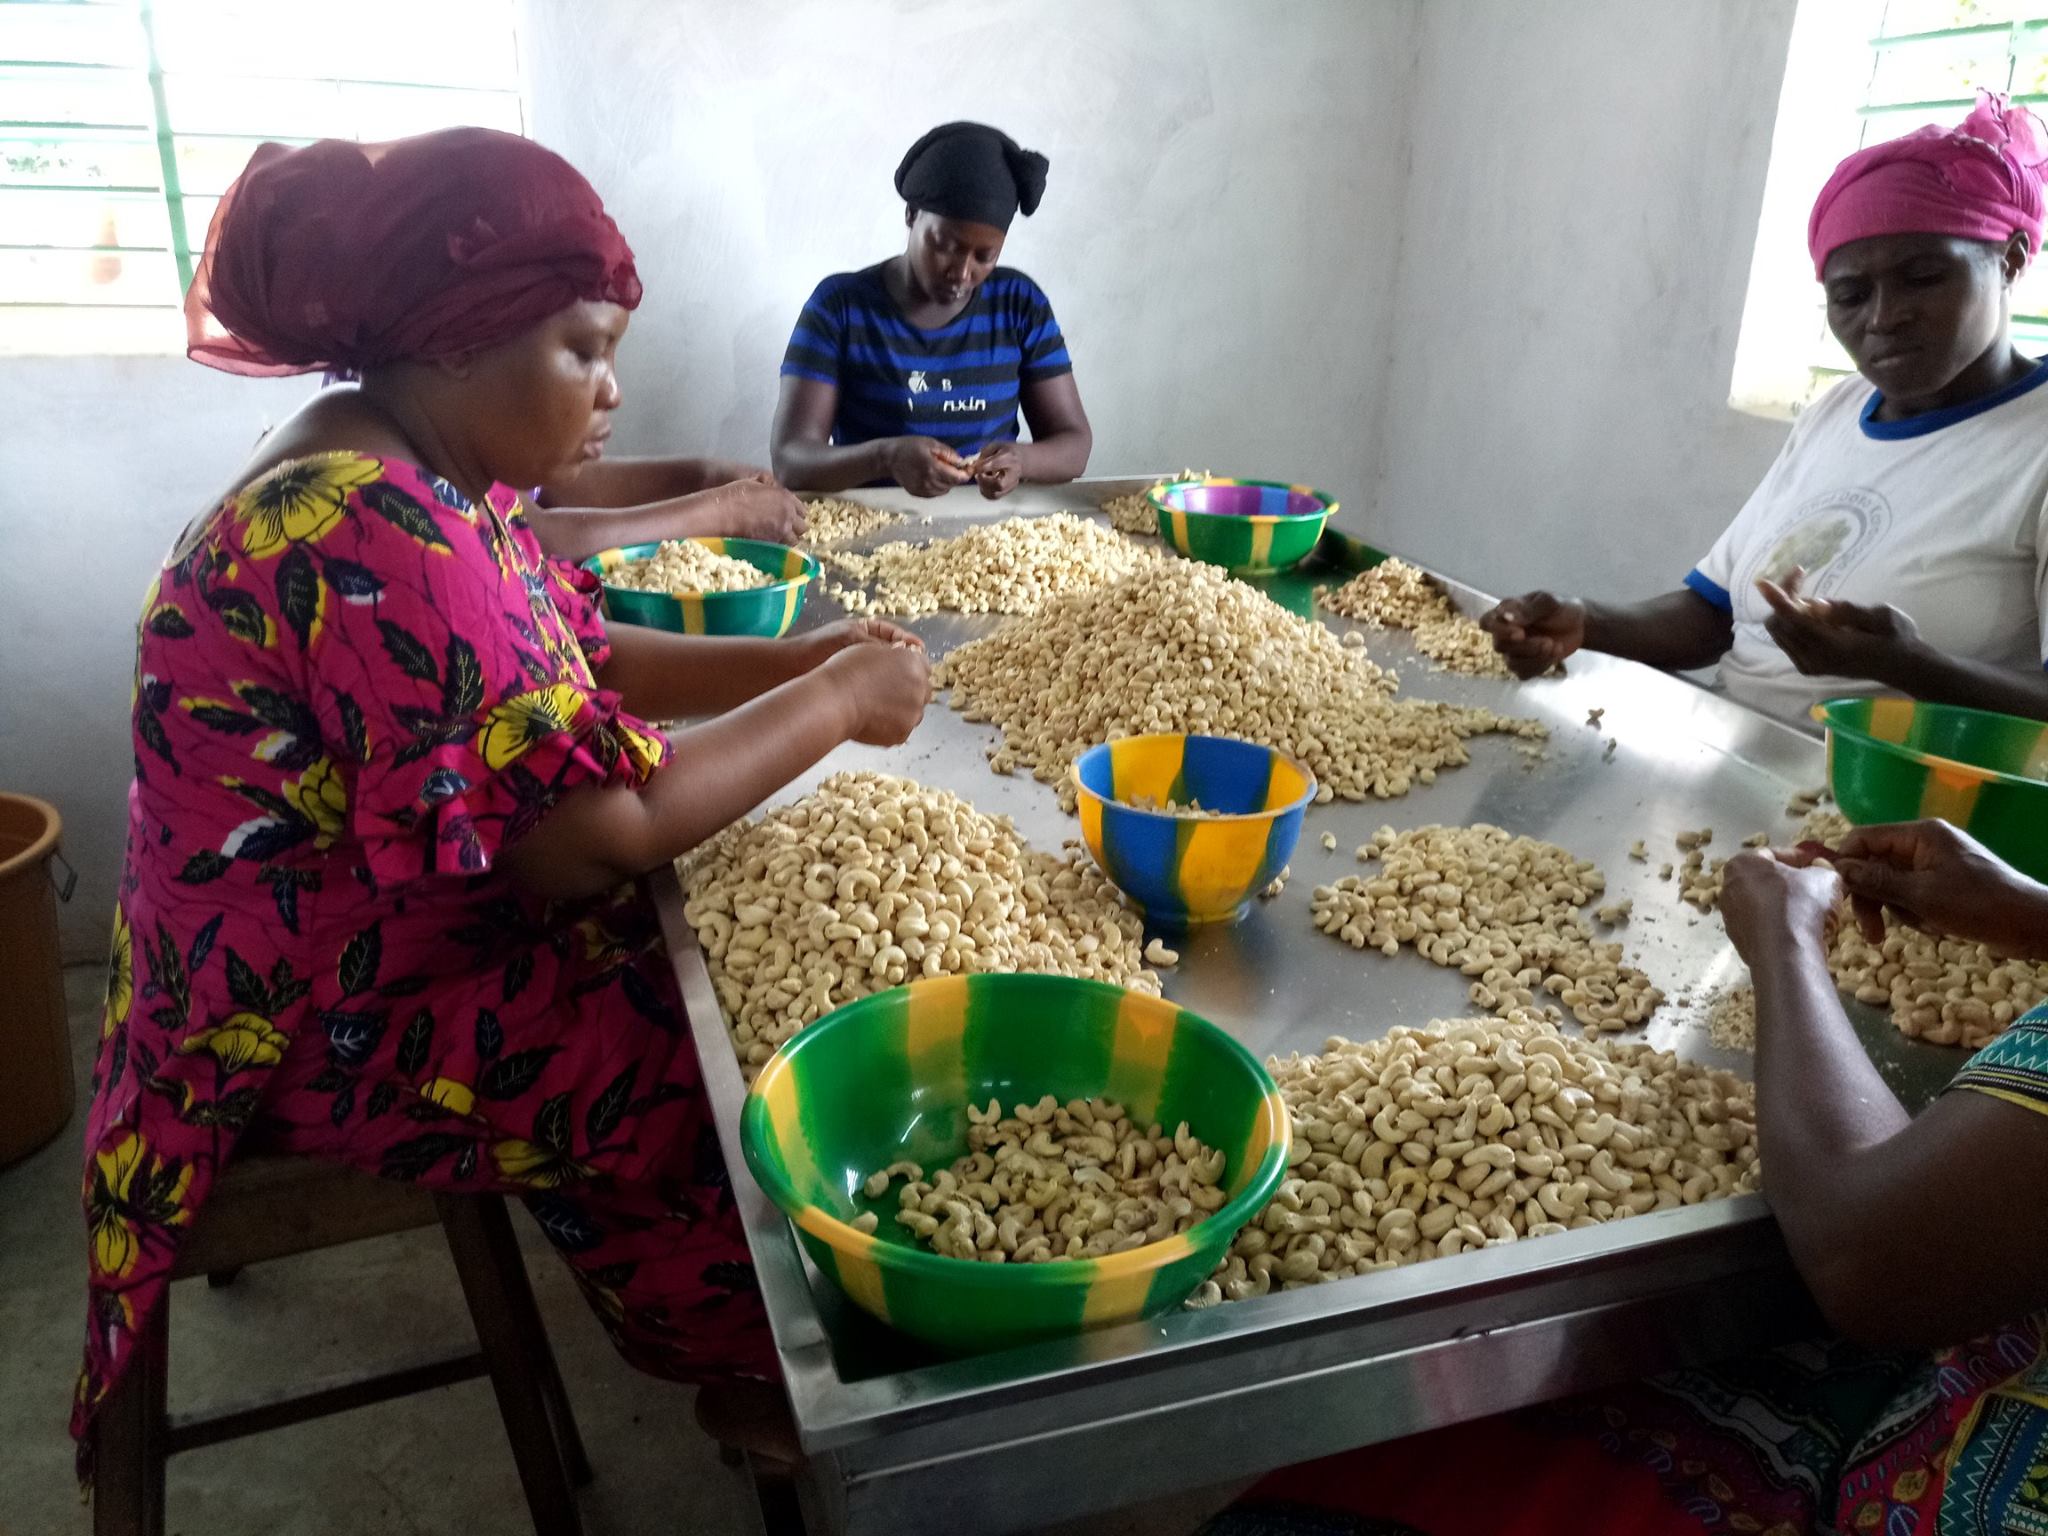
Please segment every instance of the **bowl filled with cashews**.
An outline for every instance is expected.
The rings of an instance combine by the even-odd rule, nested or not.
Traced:
[[[788,631],[802,607],[808,585],[823,572],[818,559],[802,550],[776,543],[732,537],[707,536],[606,550],[584,562],[584,568],[597,574],[603,586],[605,612],[608,618],[688,634],[739,635],[777,638]]]
[[[1269,1074],[1245,1048],[1213,1024],[1159,997],[1081,978],[992,972],[927,980],[873,995],[838,1010],[785,1043],[753,1082],[742,1116],[743,1154],[757,1181],[789,1218],[807,1255],[853,1302],[883,1322],[952,1353],[981,1352],[1160,1313],[1183,1303],[1221,1262],[1237,1230],[1270,1200],[1285,1172],[1291,1148],[1289,1117]]]
[[[1236,922],[1284,870],[1299,838],[1304,814],[1317,792],[1317,781],[1306,767],[1270,747],[1223,736],[1152,733],[1119,738],[1089,749],[1076,759],[1071,770],[1085,845],[1105,874],[1154,923],[1171,927]]]
[[[1832,699],[1814,708],[1814,717],[1826,730],[1829,788],[1844,815],[1856,826],[1937,817],[1969,833],[2002,858],[2036,879],[2048,879],[2048,724],[1990,712],[1925,703],[1899,696]]]
[[[1228,569],[1233,575],[1267,575],[1293,569],[1315,549],[1329,517],[1339,509],[1335,498],[1310,486],[1273,481],[1204,475],[1155,485],[1145,494],[1156,515],[1160,536],[1180,554]]]

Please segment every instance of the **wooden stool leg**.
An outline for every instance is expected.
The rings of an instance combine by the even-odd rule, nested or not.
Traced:
[[[529,1507],[537,1536],[580,1536],[581,1522],[551,1423],[546,1391],[522,1330],[522,1319],[506,1278],[522,1260],[499,1197],[436,1195],[435,1200],[486,1362]]]
[[[95,1469],[93,1503],[95,1536],[163,1536],[165,1528],[165,1446],[169,1295],[165,1295],[143,1328],[123,1378],[100,1409],[94,1424]]]
[[[586,1487],[595,1479],[567,1394],[504,1201],[494,1196],[484,1216],[487,1227],[494,1232],[494,1248],[501,1245],[496,1233],[502,1231],[502,1250],[510,1256],[502,1276],[531,1364],[548,1407],[556,1441],[574,1488]]]
[[[756,1470],[751,1476],[765,1536],[806,1536],[807,1530],[794,1480],[786,1474],[764,1474]]]

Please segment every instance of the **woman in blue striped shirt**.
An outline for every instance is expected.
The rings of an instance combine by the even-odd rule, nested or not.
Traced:
[[[895,186],[906,202],[906,252],[860,272],[835,274],[818,284],[799,318],[783,363],[781,392],[771,440],[775,473],[790,489],[816,491],[894,483],[922,497],[972,482],[993,500],[1025,481],[1058,484],[1085,471],[1093,441],[1063,337],[1044,292],[1025,273],[996,265],[1016,212],[1033,213],[1041,198],[1049,162],[992,127],[960,121],[933,129],[914,144],[897,170]],[[1019,442],[1019,408],[1031,440]]]

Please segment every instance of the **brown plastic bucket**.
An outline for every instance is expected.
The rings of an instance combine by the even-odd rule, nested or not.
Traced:
[[[0,792],[0,1167],[18,1160],[59,1134],[73,1112],[74,1084],[60,958],[54,862],[60,864],[61,817],[53,805],[32,797]],[[63,896],[68,899],[73,878],[66,864]]]

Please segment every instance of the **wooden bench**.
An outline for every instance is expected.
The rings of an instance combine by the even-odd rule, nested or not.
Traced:
[[[537,1536],[578,1536],[581,1526],[573,1492],[592,1476],[502,1197],[447,1196],[307,1159],[259,1155],[237,1160],[220,1177],[179,1253],[173,1279],[206,1275],[220,1282],[249,1265],[438,1224],[444,1231],[475,1329],[477,1347],[451,1349],[397,1368],[352,1372],[191,1414],[168,1414],[169,1295],[144,1329],[132,1365],[95,1420],[95,1536],[164,1536],[166,1463],[172,1455],[489,1374]]]

